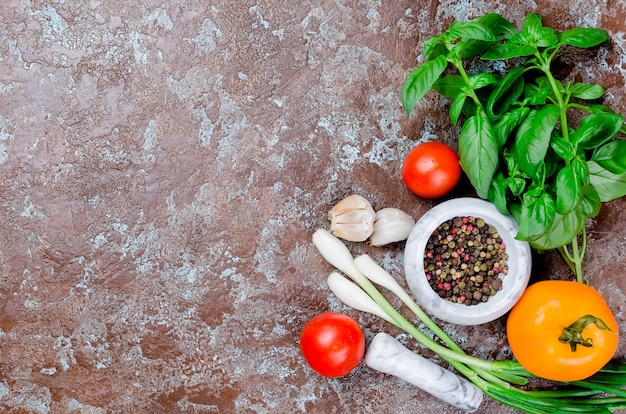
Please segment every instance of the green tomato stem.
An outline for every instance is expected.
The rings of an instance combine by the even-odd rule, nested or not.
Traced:
[[[584,329],[588,326],[592,324],[596,325],[597,328],[601,330],[608,330],[609,332],[613,332],[606,324],[603,320],[589,314],[587,314],[579,318],[567,327],[563,328],[561,336],[559,338],[559,342],[570,345],[571,351],[575,352],[578,346],[589,347],[593,346],[591,338],[583,338],[582,334]]]

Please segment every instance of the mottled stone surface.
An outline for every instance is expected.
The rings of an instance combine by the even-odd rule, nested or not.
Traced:
[[[347,412],[454,413],[458,412],[399,380],[369,370],[364,364],[344,379],[325,379],[310,370],[299,355],[298,336],[305,321],[326,310],[342,311],[358,319],[370,340],[376,332],[400,333],[379,320],[343,307],[324,285],[330,269],[309,242],[315,228],[329,226],[325,215],[333,203],[353,192],[369,198],[375,208],[400,207],[418,219],[432,204],[409,194],[399,178],[401,159],[417,141],[437,139],[455,145],[456,131],[448,123],[446,101],[432,94],[408,117],[400,108],[400,88],[406,74],[415,64],[424,39],[440,32],[454,19],[468,19],[494,10],[519,23],[526,12],[539,11],[553,27],[596,26],[608,29],[614,42],[607,48],[565,57],[559,64],[581,79],[598,81],[608,88],[607,104],[626,114],[626,6],[620,1],[534,1],[530,0],[472,1],[347,0],[298,2],[279,0],[202,1],[198,0],[4,0],[0,8],[0,342],[0,411],[14,413],[342,413]],[[589,226],[590,236],[585,270],[589,281],[603,293],[626,332],[626,284],[625,201],[611,202]],[[479,327],[444,326],[470,353],[487,358],[510,358],[501,320]],[[352,243],[353,253],[368,252],[402,281],[402,245],[374,250]],[[557,255],[536,256],[535,277],[569,277]],[[487,400],[479,413],[509,413],[513,411]],[[415,343],[404,337],[404,343],[417,350]]]

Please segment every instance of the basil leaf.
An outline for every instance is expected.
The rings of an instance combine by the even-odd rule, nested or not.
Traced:
[[[514,196],[518,196],[522,194],[526,186],[526,182],[523,178],[517,177],[509,177],[507,180],[507,184],[509,189]]]
[[[587,184],[584,189],[584,197],[581,206],[583,214],[589,217],[595,217],[598,215],[602,205],[602,202],[597,191],[593,185]]]
[[[615,114],[616,112],[611,108],[606,105],[602,104],[590,104],[589,106],[588,104],[588,109],[593,113],[608,113]]]
[[[468,80],[468,85],[472,90],[476,90],[482,88],[486,86],[491,85],[498,83],[498,79],[494,75],[485,73],[481,73],[470,77]]]
[[[542,105],[546,103],[548,97],[552,91],[550,85],[544,85],[530,84],[525,86],[525,96],[529,97],[528,102],[532,105]]]
[[[576,83],[571,86],[569,90],[572,96],[576,98],[587,100],[592,100],[601,98],[605,94],[605,89],[601,85],[597,84],[592,84]]]
[[[465,40],[470,39],[495,42],[496,38],[490,29],[484,26],[480,23],[476,21],[470,21],[464,22],[458,21],[454,21],[450,26],[446,33],[450,40],[461,38]]]
[[[441,55],[432,60],[428,61],[414,69],[407,77],[403,85],[402,98],[403,107],[407,113],[410,113],[415,105],[431,88],[447,67],[447,61],[445,55]]]
[[[549,193],[544,192],[534,201],[527,201],[527,197],[524,197],[520,218],[520,227],[516,239],[530,241],[543,236],[550,227],[554,219],[556,210],[555,205],[555,201]]]
[[[586,106],[587,110],[588,110],[592,113],[605,113],[616,114],[616,112],[611,108],[606,105],[602,104],[593,104],[593,103]],[[620,129],[621,134],[626,134],[626,124],[624,124]]]
[[[473,38],[465,38],[454,46],[454,52],[463,59],[467,59],[480,55],[497,41],[507,39],[515,34],[515,28],[513,24],[497,13],[489,13],[474,20],[474,22],[487,29],[494,35],[494,39],[485,40],[481,40]]]
[[[532,47],[535,54],[538,50],[535,43],[531,36],[529,36],[527,32],[522,31],[517,33],[508,40],[506,43],[521,46]]]
[[[522,205],[516,202],[511,202],[509,201],[508,209],[509,209],[510,214],[515,220],[518,224],[520,221]]]
[[[488,13],[475,20],[483,26],[489,28],[496,38],[496,40],[500,40],[507,39],[514,35],[516,31],[514,25],[508,20],[499,14],[497,13]]]
[[[582,231],[586,218],[579,207],[565,216],[556,214],[550,227],[546,230],[542,236],[529,242],[532,248],[545,251],[557,248],[568,244]]]
[[[559,36],[557,32],[553,29],[548,27],[542,27],[538,33],[537,42],[538,47],[553,47],[557,45],[559,41]]]
[[[488,200],[503,214],[508,215],[506,194],[507,186],[507,181],[504,177],[502,173],[498,172],[494,178],[491,183],[488,194]]]
[[[478,109],[473,99],[467,99],[463,107],[463,113],[466,117],[470,117],[474,115],[478,110]]]
[[[494,127],[494,131],[496,135],[499,148],[502,148],[506,143],[509,137],[512,133],[520,124],[529,113],[529,108],[524,107],[522,108],[518,108],[510,112],[503,113],[503,115]]]
[[[530,45],[536,46],[541,34],[541,29],[543,28],[542,21],[541,17],[536,13],[531,13],[526,16],[524,20],[523,28],[521,33],[526,37],[526,41],[535,42]]]
[[[460,161],[462,167],[480,198],[487,199],[490,186],[498,165],[498,147],[493,129],[487,117],[482,111],[465,120],[458,138],[458,145]]]
[[[523,36],[525,40],[523,44],[530,46],[541,47],[553,47],[557,45],[559,41],[559,37],[554,29],[547,27],[543,27],[541,18],[538,14],[534,13],[526,16],[522,32]]]
[[[604,168],[594,161],[587,161],[587,165],[590,173],[590,182],[596,190],[601,201],[606,202],[620,198],[626,195],[626,173],[616,174]]]
[[[577,157],[571,161],[571,165],[574,167],[576,176],[580,179],[580,183],[581,183],[583,187],[590,184],[590,176],[588,167],[586,162],[586,158],[582,155]]]
[[[522,76],[528,69],[523,67],[516,67],[509,72],[498,84],[487,100],[486,110],[491,119],[496,119],[499,115],[494,110],[497,105],[500,112],[498,113],[506,113],[508,110],[511,103],[516,101],[524,90],[524,80]]]
[[[544,188],[540,186],[539,185],[538,183],[534,182],[529,187],[529,188],[524,195],[523,198],[524,203],[528,204],[529,205],[534,203],[544,192]]]
[[[436,91],[447,98],[453,99],[464,89],[466,85],[464,80],[461,76],[457,75],[450,75],[443,77],[439,78],[432,87]]]
[[[559,107],[552,105],[548,105],[539,110],[531,111],[519,128],[516,137],[515,145],[513,151],[521,170],[536,180],[541,180],[543,177],[538,173],[545,171],[543,166],[545,157],[549,146],[552,133],[560,114]]]
[[[425,42],[424,47],[423,55],[426,61],[434,60],[434,59],[440,56],[447,56],[450,52],[449,50],[443,41],[441,36],[437,36],[439,37],[429,39]]]
[[[444,34],[440,34],[440,35],[429,38],[425,40],[423,48],[423,52],[424,60],[428,61],[433,60],[440,55],[448,55],[449,51],[444,42],[445,37]]]
[[[539,171],[537,175],[538,177],[555,178],[555,176],[562,167],[563,165],[561,161],[558,157],[554,156],[553,152],[550,147],[546,155],[545,162],[540,167],[541,171]]]
[[[600,45],[608,45],[610,42],[610,36],[606,31],[594,28],[576,28],[563,32],[561,35],[561,43],[583,48],[588,48]]]
[[[571,161],[576,155],[576,149],[570,141],[563,138],[555,134],[554,133],[551,139],[550,144],[552,148],[559,157],[566,161]]]
[[[511,70],[497,85],[487,100],[487,103],[485,107],[490,118],[495,119],[499,118],[502,114],[507,112],[512,104],[517,101],[524,91],[524,78],[522,75],[529,69],[521,67],[518,67]],[[498,111],[496,114],[496,107]]]
[[[496,44],[489,49],[486,53],[481,56],[481,59],[486,60],[504,60],[519,57],[531,56],[537,51],[536,47],[521,45],[510,43],[505,43],[501,44]]]
[[[515,175],[519,172],[518,167],[517,161],[513,155],[507,150],[509,149],[505,149],[503,153],[503,157],[505,160],[510,177],[511,176]]]
[[[604,113],[594,113],[583,118],[578,129],[570,137],[573,144],[585,149],[589,149],[596,148],[612,138],[620,129],[624,123],[623,116],[618,114]]]
[[[463,40],[456,43],[451,53],[457,54],[461,59],[467,59],[478,56],[494,44],[494,41],[485,41],[473,39],[466,39],[468,40]]]
[[[583,201],[584,193],[584,187],[589,178],[586,165],[580,158],[575,158],[570,165],[563,167],[559,172],[556,179],[556,209],[557,213],[564,215],[574,210]]]
[[[450,113],[449,111],[450,120],[455,127],[457,123],[466,101],[467,95],[466,93],[462,91],[455,97],[450,107]]]
[[[602,146],[597,149],[591,158],[591,159],[599,164],[603,168],[615,174],[619,174],[626,173],[626,141],[618,140],[613,140]]]

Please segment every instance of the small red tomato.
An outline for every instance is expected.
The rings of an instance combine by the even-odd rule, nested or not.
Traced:
[[[445,144],[438,142],[426,142],[418,145],[409,152],[404,161],[402,171],[403,181],[410,190],[417,195],[424,198],[438,198],[443,196],[452,190],[456,185],[459,180],[461,173],[461,168],[457,153]]]
[[[324,376],[334,378],[346,375],[359,365],[364,356],[365,348],[364,334],[358,323],[350,317],[339,313],[325,312],[311,319],[304,327],[300,337],[300,349],[305,359],[312,369]]]

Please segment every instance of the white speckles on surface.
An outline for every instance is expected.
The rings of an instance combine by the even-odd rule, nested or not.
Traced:
[[[144,46],[144,42],[146,41],[146,37],[138,32],[133,30],[129,35],[130,42],[133,52],[135,63],[141,66],[147,65],[148,59],[148,52],[146,46]]]
[[[619,32],[614,35],[613,40],[614,46],[618,53],[616,54],[618,61],[611,65],[607,65],[606,70],[615,70],[619,73],[622,78],[626,78],[626,32]],[[605,56],[608,54],[603,51],[601,55]]]
[[[10,390],[8,386],[3,382],[0,382],[0,400],[1,400],[8,396],[10,392]]]
[[[157,156],[152,152],[157,149],[158,143],[158,125],[156,120],[152,119],[148,122],[148,126],[145,128],[143,136],[144,140],[142,148],[143,151],[146,155],[147,160],[151,162],[155,162]]]
[[[47,24],[44,25],[43,32],[43,38],[50,39],[61,40],[61,42],[68,46],[68,38],[69,26],[65,19],[59,15],[56,9],[50,5],[45,5],[41,12]]]
[[[69,370],[72,365],[76,364],[76,360],[74,356],[74,352],[70,338],[62,337],[62,336],[55,339],[52,349],[57,352],[57,356],[58,362],[62,370],[65,371]]]
[[[50,389],[33,384],[24,386],[14,398],[16,405],[22,409],[27,410],[27,412],[37,414],[47,414],[51,412],[52,397],[51,394]]]
[[[0,165],[4,164],[9,158],[7,146],[12,138],[13,140],[13,134],[9,131],[14,128],[0,115]],[[2,93],[6,93],[4,90]]]
[[[205,18],[199,32],[196,37],[189,39],[190,42],[195,44],[199,53],[202,55],[209,55],[217,49],[217,39],[223,36],[221,31],[210,18]]]
[[[203,109],[199,109],[194,112],[195,117],[200,120],[200,124],[198,134],[198,138],[202,144],[203,147],[210,147],[211,143],[212,136],[215,129],[215,125],[207,115],[206,111]]]
[[[155,9],[148,15],[143,18],[142,25],[151,25],[153,24],[162,29],[168,31],[173,29],[174,24],[168,14],[167,9],[163,7],[160,7]]]
[[[256,5],[249,8],[248,11],[250,14],[254,19],[254,21],[252,25],[252,29],[262,28],[265,29],[269,29],[270,27],[270,23],[266,20],[264,18],[258,5]]]
[[[33,219],[39,218],[40,219],[45,217],[45,214],[39,210],[31,200],[31,196],[27,195],[24,199],[23,204],[23,210],[19,215],[26,218]]]

